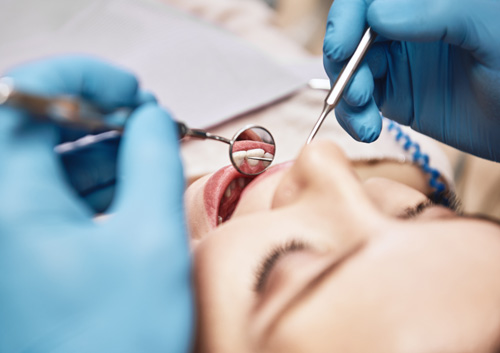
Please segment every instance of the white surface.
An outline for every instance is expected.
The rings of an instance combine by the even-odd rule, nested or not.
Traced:
[[[0,71],[4,72],[9,68],[25,61],[57,53],[84,53],[99,56],[131,70],[137,74],[145,88],[154,92],[162,104],[172,111],[176,119],[183,121],[196,128],[212,126],[270,103],[290,94],[305,84],[307,80],[294,74],[272,60],[238,37],[159,2],[146,0],[84,1],[46,1],[21,0],[4,4],[5,14],[0,16],[0,53]]]

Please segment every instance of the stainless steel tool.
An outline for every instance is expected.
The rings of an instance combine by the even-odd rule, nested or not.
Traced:
[[[332,87],[325,100],[323,109],[307,140],[306,144],[311,143],[328,114],[336,107],[342,97],[343,93],[351,78],[358,68],[363,60],[367,52],[377,35],[373,30],[369,27],[365,32],[361,40],[352,56],[343,68]]]

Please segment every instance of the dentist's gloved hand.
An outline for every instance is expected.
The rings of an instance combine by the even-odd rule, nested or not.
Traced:
[[[120,138],[114,138],[90,145],[78,150],[66,152],[60,156],[65,170],[65,177],[81,198],[94,212],[99,213],[104,212],[109,206],[113,198],[115,190],[117,157]],[[139,89],[135,78],[116,69],[92,67],[86,64],[89,70],[93,70],[93,75],[101,75],[103,80],[113,80],[116,87],[115,91],[101,92],[97,97],[87,96],[83,97],[96,104],[105,111],[123,107],[135,108],[140,105],[150,102],[156,102],[156,98],[151,93]],[[8,75],[17,77],[16,84],[17,88],[23,90],[30,90],[43,95],[60,94],[61,90],[61,82],[54,81],[54,77],[45,77],[45,75],[53,76],[52,69],[55,64],[60,75],[66,79],[82,80],[77,75],[82,74],[77,70],[73,70],[72,65],[82,59],[74,58],[70,61],[63,57],[64,63],[60,63],[61,59],[54,59],[47,61],[42,61],[13,70]],[[60,129],[60,142],[73,141],[88,134],[88,132],[72,129]],[[43,76],[43,80],[51,80],[50,84],[40,85],[39,78]],[[74,94],[79,92],[68,92]]]
[[[167,113],[152,102],[137,108],[128,122],[119,151],[116,193],[109,218],[94,221],[90,211],[63,178],[61,164],[52,149],[60,138],[58,128],[48,124],[35,123],[20,111],[4,107],[0,110],[0,352],[75,352],[187,352],[190,346],[193,318],[190,267],[183,213],[183,177],[178,147],[177,129]],[[19,86],[37,93],[58,94],[67,93],[80,95],[90,100],[109,106],[135,100],[137,95],[137,81],[132,75],[98,61],[73,57],[65,57],[34,63],[9,73]]]
[[[332,80],[336,78],[344,62],[354,51],[365,29],[366,24],[370,25],[380,36],[368,54],[365,63],[355,75],[335,113],[342,126],[357,140],[371,142],[378,137],[381,127],[380,110],[387,117],[462,150],[489,159],[500,161],[500,23],[497,18],[500,11],[500,2],[492,0],[335,0],[330,11],[324,45],[324,62],[327,72]]]

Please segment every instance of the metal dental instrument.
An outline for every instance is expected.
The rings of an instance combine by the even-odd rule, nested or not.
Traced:
[[[0,78],[0,106],[4,105],[27,111],[36,121],[51,122],[68,127],[82,129],[90,133],[97,133],[88,135],[74,141],[62,143],[54,148],[57,153],[62,154],[69,153],[106,140],[119,139],[123,132],[123,125],[133,109],[126,107],[106,112],[90,102],[71,96],[64,96],[46,97],[15,90],[13,82],[10,78]],[[232,165],[243,175],[257,175],[268,169],[274,159],[275,151],[275,142],[273,137],[267,129],[259,126],[248,126],[240,130],[230,139],[215,135],[203,130],[190,128],[182,122],[177,122],[180,140],[186,137],[198,139],[210,139],[229,144],[229,155]],[[249,156],[247,151],[252,151]]]
[[[183,123],[178,122],[179,132],[180,139],[186,136],[198,139],[210,139],[223,142],[230,145],[229,151],[229,155],[231,162],[235,169],[242,174],[251,176],[260,174],[268,169],[274,158],[276,148],[274,138],[268,130],[260,126],[252,125],[247,126],[239,130],[230,140],[220,136],[212,134],[203,130],[189,128]],[[253,151],[261,156],[253,155],[248,155],[246,151]]]
[[[109,130],[114,130],[122,132],[124,123],[126,119],[131,113],[132,109],[127,107],[120,108],[112,111],[104,111],[95,105],[82,99],[72,96],[67,95],[53,96],[43,96],[21,91],[15,89],[14,81],[8,77],[0,78],[0,106],[4,105],[22,110],[29,113],[34,120],[44,122],[52,122],[62,126],[79,128],[89,132],[101,132]],[[106,115],[113,113],[112,119],[106,118]]]
[[[313,128],[307,140],[306,144],[310,144],[314,138],[326,117],[337,105],[341,98],[344,91],[352,76],[359,67],[372,43],[373,43],[377,35],[373,30],[369,27],[365,32],[361,40],[352,56],[343,68],[332,87],[325,100],[323,109],[319,118]]]

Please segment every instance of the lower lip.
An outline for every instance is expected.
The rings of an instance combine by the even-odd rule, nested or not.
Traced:
[[[237,178],[241,177],[245,177],[233,168],[233,166],[226,166],[215,173],[209,178],[205,185],[203,193],[205,208],[211,227],[216,229],[217,225],[219,206],[223,195],[230,183]],[[245,188],[244,192],[252,188],[252,186],[258,183],[268,177],[282,170],[290,167],[294,163],[291,161],[274,166],[267,171],[256,177],[248,177],[254,180]]]
[[[245,177],[233,168],[233,166],[226,166],[215,173],[210,177],[205,185],[203,194],[204,198],[205,209],[211,226],[214,229],[217,225],[218,211],[220,202],[225,191],[231,182],[233,180],[239,177]]]

